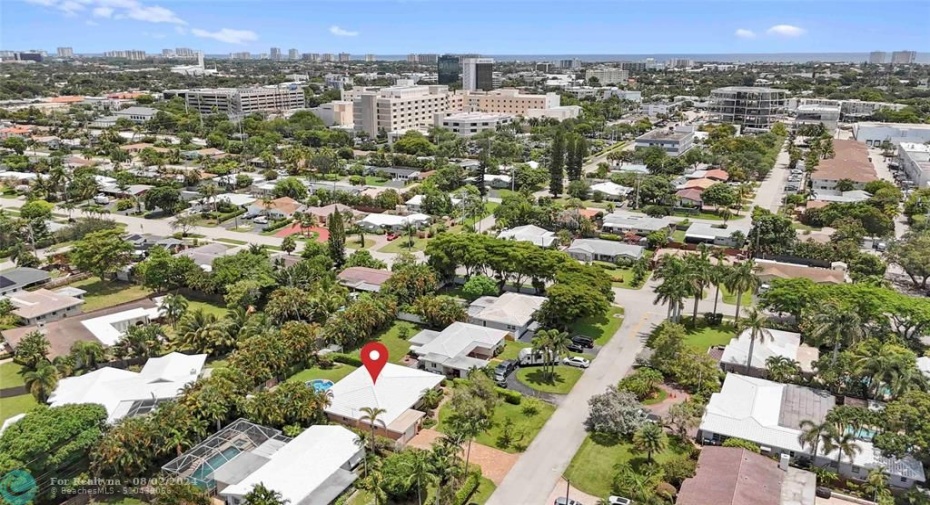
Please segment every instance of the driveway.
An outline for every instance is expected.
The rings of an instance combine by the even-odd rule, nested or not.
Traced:
[[[483,475],[499,486],[518,458],[520,454],[514,454],[473,442],[471,448],[469,462],[479,465]],[[424,429],[408,442],[408,446],[423,449],[430,449],[434,442],[442,437],[442,433],[432,429]],[[463,451],[467,450],[467,445],[463,445]]]
[[[516,378],[517,374],[516,370],[508,376],[506,381],[507,389],[519,392],[525,396],[536,398],[551,404],[558,406],[565,395],[545,393],[537,391],[523,384]]]

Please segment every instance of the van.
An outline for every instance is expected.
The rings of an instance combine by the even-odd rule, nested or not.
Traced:
[[[537,366],[547,364],[547,361],[543,352],[539,351],[534,352],[532,348],[522,348],[518,355],[518,362],[520,366]]]

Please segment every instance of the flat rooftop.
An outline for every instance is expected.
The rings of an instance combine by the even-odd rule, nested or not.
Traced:
[[[838,181],[844,179],[848,179],[854,182],[867,183],[878,179],[875,169],[869,158],[869,153],[866,145],[854,140],[833,139],[834,157],[820,160],[813,175],[812,180],[827,180]]]
[[[672,130],[661,129],[649,132],[637,138],[636,140],[659,140],[680,141],[693,134],[693,132],[678,131]]]

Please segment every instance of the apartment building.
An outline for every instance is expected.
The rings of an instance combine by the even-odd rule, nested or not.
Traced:
[[[565,70],[576,70],[581,68],[581,61],[577,59],[564,59],[559,61],[559,68]]]
[[[283,58],[282,57],[281,49],[277,47],[271,47],[269,53],[269,59],[273,60],[274,61],[279,61]]]
[[[146,52],[141,50],[118,50],[116,51],[112,51],[104,52],[104,57],[111,58],[123,58],[135,61],[144,60],[146,57]]]
[[[585,75],[585,80],[589,82],[592,78],[596,78],[599,83],[603,85],[622,83],[626,81],[629,77],[629,71],[619,68],[599,67],[586,70]]]
[[[234,53],[230,53],[230,59],[234,59],[249,60],[251,59],[251,53],[249,52],[236,52]]]
[[[299,53],[298,49],[294,48],[292,48],[288,50],[288,59],[293,61],[294,60],[298,60],[299,58]]]
[[[463,110],[467,112],[482,112],[498,114],[519,115],[526,116],[529,111],[535,109],[552,109],[560,106],[560,96],[555,93],[549,93],[542,95],[523,94],[518,89],[506,88],[484,92],[471,92],[463,94]]]
[[[493,70],[494,58],[464,58],[462,61],[462,91],[476,91],[480,90],[487,91],[494,89],[494,81]]]
[[[907,142],[903,142],[898,145],[897,157],[899,165],[918,189],[930,187],[930,145],[919,143]]]
[[[338,54],[338,61],[341,62],[349,62],[351,59],[351,55],[348,53],[344,53],[344,52]]]
[[[456,113],[449,112],[437,114],[435,118],[435,125],[442,127],[460,136],[466,137],[480,133],[487,130],[495,130],[498,125],[504,125],[512,122],[512,116],[504,114],[496,114],[480,112],[470,112]]]
[[[747,132],[761,132],[770,130],[775,123],[783,119],[786,109],[786,102],[787,90],[761,87],[731,86],[711,90],[709,113],[712,121],[737,125]]]
[[[869,60],[869,64],[885,64],[887,57],[887,53],[882,51],[874,51],[870,53]]]
[[[811,177],[812,190],[822,192],[835,190],[839,180],[850,180],[854,185],[854,189],[863,190],[866,184],[878,179],[877,174],[869,156],[868,148],[861,143],[854,140],[848,140],[834,139],[833,144],[835,153],[833,157],[824,159],[820,161]]]
[[[307,107],[303,89],[303,85],[299,83],[284,83],[279,85],[245,88],[219,88],[184,90],[165,90],[165,97],[179,96],[185,99],[187,106],[195,109],[204,114],[218,113],[227,115],[232,119],[239,118],[252,113],[283,111]]]
[[[657,129],[647,133],[635,139],[635,149],[643,149],[651,147],[659,147],[671,157],[677,157],[692,147],[694,136],[694,127],[689,125],[681,125],[673,127]]]
[[[74,57],[74,53],[73,48],[69,47],[58,47],[57,50],[57,56],[63,58],[70,58]]]
[[[390,132],[429,127],[433,125],[435,114],[453,110],[461,110],[461,96],[450,93],[447,86],[441,85],[422,86],[409,85],[384,88],[371,88],[355,89],[343,92],[343,99],[353,101],[353,120],[355,130],[365,132],[371,137],[376,137],[380,131]]]
[[[371,54],[366,54],[364,58],[364,61],[367,62],[372,62],[376,61],[375,55]]]
[[[916,63],[916,52],[914,51],[903,50],[893,52],[891,56],[891,64],[911,64]]]

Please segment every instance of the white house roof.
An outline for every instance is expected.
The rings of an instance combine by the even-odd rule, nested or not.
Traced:
[[[594,239],[575,239],[566,252],[581,252],[591,254],[614,256],[620,255],[638,259],[643,255],[644,248],[640,246],[610,240]]]
[[[654,231],[669,227],[673,223],[667,217],[659,218],[655,218],[617,213],[613,213],[603,216],[603,227],[634,229],[646,231]]]
[[[499,345],[505,339],[509,332],[461,322],[456,322],[437,334],[426,329],[429,338],[411,339],[412,344],[429,340],[418,347],[412,346],[415,353],[423,359],[436,363],[452,366],[460,358],[467,358],[467,370],[475,366],[480,368],[487,365],[488,361],[468,357],[468,354],[478,348],[492,349]]]
[[[498,235],[498,238],[505,239],[510,239],[518,241],[526,241],[542,247],[550,247],[557,239],[555,233],[534,225],[525,225],[501,231]]]
[[[140,372],[104,367],[80,376],[71,377],[60,380],[56,389],[49,398],[48,403],[53,406],[88,403],[101,404],[107,410],[109,422],[114,422],[128,415],[136,402],[146,402],[170,399],[177,397],[183,387],[198,378],[206,360],[207,354],[189,355],[173,352],[162,357],[149,359]]]
[[[407,224],[418,224],[429,221],[428,215],[417,213],[401,216],[389,214],[370,214],[358,222],[374,227],[388,226],[391,227],[404,226]]]
[[[315,425],[305,429],[302,433],[272,454],[268,461],[238,483],[227,486],[220,494],[224,496],[246,496],[256,485],[261,484],[280,493],[285,503],[329,503],[355,480],[356,475],[342,467],[355,458],[360,449],[356,443],[358,436],[344,427],[336,425]]]
[[[873,195],[863,190],[853,190],[841,192],[836,191],[832,192],[827,190],[817,190],[812,199],[828,202],[847,203],[854,203],[868,200]]]
[[[223,193],[215,197],[216,201],[227,201],[231,204],[240,207],[249,205],[257,201],[255,197],[247,194],[231,193]]]
[[[417,194],[405,202],[405,205],[412,206],[418,206],[422,205],[425,199],[425,196],[421,194]]]
[[[685,236],[700,239],[708,240],[725,239],[729,239],[735,231],[743,232],[744,236],[749,234],[750,226],[743,224],[735,224],[731,223],[723,224],[717,224],[713,225],[708,223],[698,222],[693,222],[685,232]]]
[[[360,367],[338,382],[329,391],[333,393],[332,404],[325,410],[330,414],[356,420],[363,416],[361,409],[367,407],[375,407],[387,410],[380,418],[386,426],[390,424],[418,403],[424,391],[435,388],[444,378],[443,376],[399,365],[387,363],[382,371],[376,383],[372,383],[370,375],[364,367]]]
[[[721,391],[712,395],[700,425],[699,430],[752,441],[764,447],[775,448],[809,455],[809,445],[802,448],[798,440],[801,420],[809,420],[822,424],[828,412],[835,406],[835,399],[829,392],[793,385],[782,384],[762,379],[731,373],[726,375]],[[920,463],[910,456],[900,459],[885,457],[870,442],[856,440],[861,450],[853,459],[853,464],[866,469],[883,467],[886,473],[919,481],[926,480]],[[837,454],[824,453],[820,449],[817,456],[835,460]]]
[[[619,197],[627,195],[634,189],[608,181],[589,186],[592,193],[596,191],[610,196]]]
[[[111,346],[117,343],[123,332],[122,326],[128,326],[127,322],[149,320],[157,319],[160,315],[158,307],[148,308],[139,307],[124,311],[110,314],[91,319],[81,321],[81,324],[89,331],[103,344],[107,346]]]
[[[518,327],[523,327],[533,320],[533,315],[541,306],[546,299],[543,297],[507,292],[498,297],[489,296],[481,297],[472,302],[468,310],[469,317],[473,319],[498,323]]]
[[[819,358],[819,350],[801,343],[800,334],[792,332],[771,329],[767,329],[765,335],[761,337],[757,335],[753,350],[752,366],[755,368],[764,369],[766,360],[771,357],[780,356],[797,361],[805,372],[813,371],[812,363]],[[745,365],[749,354],[751,330],[746,329],[737,337],[733,338],[724,350],[721,362],[739,365]]]

